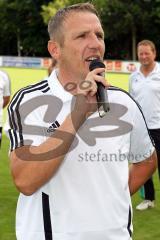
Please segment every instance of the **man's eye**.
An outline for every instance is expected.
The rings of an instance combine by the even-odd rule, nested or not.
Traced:
[[[102,39],[104,39],[102,34],[97,34],[97,38]]]
[[[77,37],[79,38],[84,38],[85,36],[85,34],[82,34]]]

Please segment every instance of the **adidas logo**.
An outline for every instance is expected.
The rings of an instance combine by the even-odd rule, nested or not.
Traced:
[[[53,123],[52,124],[47,130],[48,133],[54,132],[60,125],[58,122],[59,121],[56,121]]]

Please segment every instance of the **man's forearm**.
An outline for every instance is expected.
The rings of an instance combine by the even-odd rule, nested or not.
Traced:
[[[151,157],[141,162],[137,163],[131,165],[129,171],[129,187],[131,195],[132,195],[148,180],[152,175],[156,169],[157,165],[157,157],[155,152],[154,152]]]

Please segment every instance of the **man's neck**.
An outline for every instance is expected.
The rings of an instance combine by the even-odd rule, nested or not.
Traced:
[[[140,70],[146,78],[153,70],[155,68],[156,62],[154,62],[150,65],[145,66],[143,64],[140,68]]]
[[[59,81],[65,90],[69,92],[70,94],[75,95],[76,95],[77,91],[77,83],[78,85],[77,81],[79,80],[75,79],[75,78],[72,74],[72,73],[67,72],[67,75],[64,70],[64,72],[60,70],[61,71],[58,71],[57,77]]]

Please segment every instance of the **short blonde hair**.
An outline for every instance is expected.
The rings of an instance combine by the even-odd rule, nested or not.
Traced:
[[[155,53],[156,53],[156,49],[155,45],[152,41],[148,40],[143,40],[139,42],[137,46],[137,48],[140,46],[144,45],[145,46],[150,46],[152,51]]]
[[[100,19],[99,15],[96,9],[93,4],[89,3],[80,3],[72,5],[63,8],[57,11],[57,12],[50,20],[48,24],[48,31],[50,38],[51,39],[52,39],[59,42],[62,46],[63,45],[64,37],[63,24],[65,21],[68,15],[74,12],[89,12],[94,14]]]

